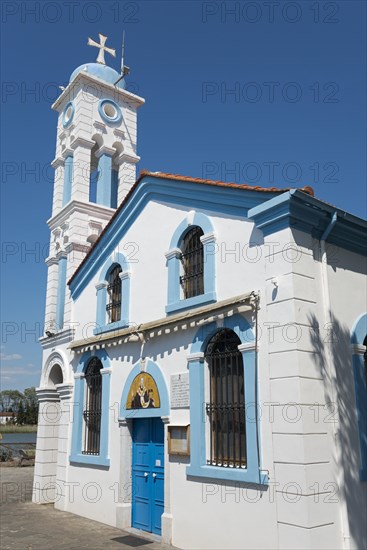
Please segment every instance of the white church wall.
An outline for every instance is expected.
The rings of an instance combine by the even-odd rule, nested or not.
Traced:
[[[330,336],[331,355],[335,370],[334,377],[335,382],[334,397],[338,421],[336,425],[336,442],[339,460],[339,464],[342,469],[339,473],[344,489],[341,495],[344,506],[344,531],[351,549],[357,550],[362,547],[365,542],[365,519],[367,515],[367,487],[365,482],[360,481],[359,472],[361,467],[359,435],[358,431],[353,368],[352,363],[352,353],[350,340],[353,327],[358,317],[366,311],[367,298],[366,275],[366,258],[362,256],[338,247],[329,247],[327,272],[329,286],[332,329]]]
[[[131,272],[130,287],[130,322],[137,324],[166,316],[168,275],[165,254],[169,250],[171,238],[180,222],[187,216],[189,210],[175,208],[155,202],[150,202],[124,236],[115,250],[123,254],[129,263]],[[215,252],[217,299],[221,300],[255,290],[260,290],[261,280],[259,273],[263,260],[259,251],[259,261],[253,264],[247,262],[245,243],[249,242],[254,232],[253,223],[246,220],[229,219],[205,212],[211,219],[218,237]],[[91,323],[96,317],[96,291],[95,286],[99,280],[102,266],[81,294],[75,301],[74,310],[75,319],[82,325],[77,329],[76,340],[83,337],[83,327],[89,326],[89,336],[92,330]],[[142,299],[142,289],[146,290],[146,299]],[[152,230],[142,231],[142,226]],[[88,330],[84,329],[84,336]]]

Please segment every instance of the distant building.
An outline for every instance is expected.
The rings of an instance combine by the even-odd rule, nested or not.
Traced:
[[[15,412],[0,412],[0,423],[2,424],[6,424],[10,422],[15,422],[17,417]]]
[[[162,540],[184,549],[284,549],[363,548],[367,513],[367,403],[365,354],[367,327],[366,300],[366,221],[313,197],[312,188],[292,189],[252,187],[155,172],[143,172],[136,181],[137,145],[137,112],[145,100],[126,90],[124,77],[101,62],[83,64],[72,73],[69,84],[52,106],[58,113],[53,209],[49,224],[51,235],[48,273],[42,373],[38,395],[40,405],[33,501],[56,503],[54,507],[121,528],[133,527],[162,536]]]

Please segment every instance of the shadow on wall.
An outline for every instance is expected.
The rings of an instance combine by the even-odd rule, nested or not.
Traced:
[[[315,358],[319,371],[325,381],[325,402],[332,404],[330,409],[326,414],[330,423],[334,418],[339,418],[335,426],[340,447],[342,467],[344,472],[344,491],[339,491],[338,500],[345,498],[347,508],[350,536],[353,541],[353,547],[360,549],[366,548],[367,484],[360,481],[359,476],[361,464],[356,402],[355,397],[354,378],[352,362],[351,341],[350,329],[331,314],[331,327],[322,341],[319,330],[311,330],[311,341],[315,351]],[[330,373],[327,366],[328,348],[330,345],[331,357],[334,367]],[[311,326],[318,327],[317,317],[313,314],[309,316]],[[338,412],[338,417],[332,413]]]

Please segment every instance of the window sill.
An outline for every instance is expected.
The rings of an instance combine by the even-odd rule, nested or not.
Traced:
[[[122,321],[113,322],[106,325],[96,327],[93,331],[93,334],[96,335],[107,332],[117,330],[128,327],[130,325],[129,324],[126,320],[122,320]]]
[[[106,457],[102,457],[98,455],[75,454],[69,456],[69,460],[71,464],[84,464],[103,467],[108,468],[110,465],[110,459]]]
[[[206,304],[213,303],[217,301],[216,292],[211,292],[207,293],[201,295],[186,299],[171,303],[166,306],[165,310],[167,314],[179,311],[184,309],[188,309],[193,307]]]
[[[256,470],[252,471],[245,469],[225,468],[213,466],[197,466],[191,465],[186,468],[187,476],[205,478],[214,480],[229,481],[234,481],[246,483],[253,483],[259,485],[269,485],[269,480],[268,473],[263,471]]]

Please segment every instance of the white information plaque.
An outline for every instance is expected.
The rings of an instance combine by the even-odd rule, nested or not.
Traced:
[[[189,372],[179,374],[171,375],[171,408],[185,408],[189,407]]]

